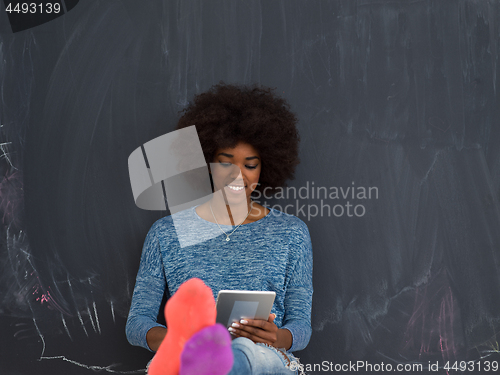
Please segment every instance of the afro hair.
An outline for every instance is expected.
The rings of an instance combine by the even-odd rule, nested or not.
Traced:
[[[204,155],[207,164],[213,162],[216,150],[223,148],[232,148],[241,142],[250,144],[259,152],[262,162],[262,168],[257,191],[270,190],[274,192],[276,188],[284,186],[287,179],[293,179],[295,168],[299,161],[298,155],[299,137],[296,126],[297,118],[295,114],[290,111],[290,106],[285,100],[274,93],[273,89],[257,85],[247,86],[241,86],[226,84],[221,82],[205,92],[195,96],[193,101],[182,111],[183,115],[178,121],[177,129],[195,125]]]

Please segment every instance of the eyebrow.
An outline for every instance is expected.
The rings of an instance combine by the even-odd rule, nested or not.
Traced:
[[[231,158],[235,156],[234,155],[226,153],[219,153],[217,156],[221,155],[224,156]],[[260,158],[256,156],[251,156],[244,159],[248,160],[259,159],[260,161]]]

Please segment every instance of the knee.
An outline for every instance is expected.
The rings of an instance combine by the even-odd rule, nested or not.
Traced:
[[[232,348],[234,360],[233,368],[229,375],[236,374],[254,374],[255,358],[255,344],[250,340],[246,338],[240,337],[232,340]]]
[[[253,341],[247,338],[243,337],[238,337],[232,341],[232,346],[233,352],[235,351],[239,351],[245,354],[250,361],[255,355],[256,346]]]

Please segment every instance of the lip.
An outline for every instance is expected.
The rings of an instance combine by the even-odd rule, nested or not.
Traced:
[[[229,185],[225,185],[225,190],[235,194],[241,193],[245,191],[246,187],[245,185],[235,185],[231,184]]]

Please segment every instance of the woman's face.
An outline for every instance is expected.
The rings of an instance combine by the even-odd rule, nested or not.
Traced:
[[[252,192],[258,185],[261,169],[261,161],[260,156],[256,149],[248,143],[240,142],[233,148],[217,149],[215,155],[211,170],[215,191],[223,189],[227,197],[228,203],[237,203],[248,202]]]

